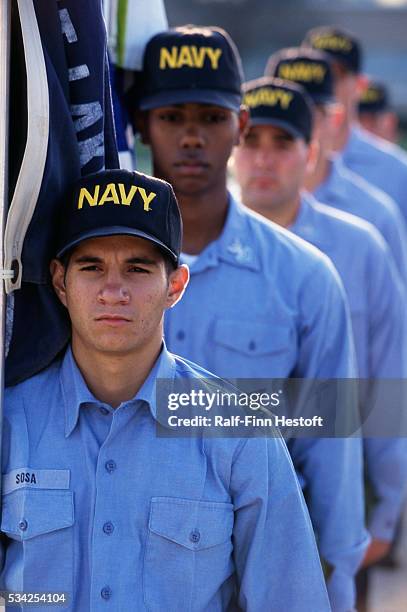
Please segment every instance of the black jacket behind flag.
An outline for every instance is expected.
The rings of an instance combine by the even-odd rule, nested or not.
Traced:
[[[111,106],[105,28],[100,0],[33,0],[45,59],[49,93],[49,134],[46,164],[38,201],[26,235],[22,254],[23,278],[21,289],[13,292],[14,309],[11,340],[6,363],[6,385],[15,384],[46,367],[64,348],[69,339],[69,324],[64,308],[60,305],[51,288],[48,267],[55,250],[56,228],[58,220],[58,209],[62,204],[62,196],[69,185],[81,176],[109,168],[118,168],[118,161]],[[17,177],[26,135],[25,68],[18,14],[14,9],[12,18],[11,81],[11,108],[9,143],[10,190],[12,194]],[[28,80],[36,75],[27,75]]]

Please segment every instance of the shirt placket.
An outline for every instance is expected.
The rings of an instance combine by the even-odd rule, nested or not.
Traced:
[[[123,522],[116,514],[117,503],[113,502],[114,498],[114,491],[121,487],[125,487],[125,483],[119,481],[123,478],[120,467],[120,441],[121,437],[117,435],[119,430],[126,426],[134,413],[134,406],[124,405],[113,411],[113,416],[109,416],[109,409],[101,407],[100,412],[107,418],[111,418],[111,424],[109,433],[99,450],[95,472],[96,487],[91,556],[91,611],[110,609],[121,610],[119,587],[113,561],[120,559],[120,543],[125,535],[121,533]]]

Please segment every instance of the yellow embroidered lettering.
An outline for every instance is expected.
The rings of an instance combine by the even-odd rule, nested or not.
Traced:
[[[352,45],[348,40],[344,38],[339,36],[330,35],[326,36],[316,37],[312,42],[313,46],[317,48],[324,49],[336,50],[351,51]]]
[[[136,192],[137,192],[138,187],[134,186],[133,184],[133,187],[132,185],[127,195],[124,186],[124,184],[120,183],[119,183],[120,203],[124,205],[130,205]]]
[[[171,68],[176,68],[178,49],[176,46],[172,46],[171,53],[167,48],[163,47],[160,50],[160,60],[159,65],[160,69]]]
[[[281,103],[281,107],[285,110],[289,108],[291,101],[294,95],[288,92],[281,91],[280,101]]]
[[[164,47],[160,48],[160,54],[159,65],[160,69],[177,69],[186,66],[200,69],[204,68],[205,60],[208,59],[213,70],[217,70],[219,65],[219,60],[222,54],[222,49],[218,48],[204,47],[198,47],[194,45],[183,45],[180,47],[173,46],[170,50]]]
[[[104,205],[105,203],[110,201],[115,203],[116,204],[120,204],[116,189],[116,185],[113,183],[107,185],[105,190],[98,204],[100,206]]]
[[[194,67],[193,59],[192,58],[190,48],[189,46],[184,45],[180,48],[178,57],[177,68],[179,68],[185,66]]]
[[[378,91],[370,89],[367,89],[362,95],[361,101],[369,103],[370,102],[372,103],[377,101],[380,99],[380,95]]]
[[[194,67],[199,68],[203,68],[204,62],[205,61],[206,49],[205,47],[200,47],[198,50],[196,46],[191,46],[191,54],[193,61],[193,63]]]
[[[254,108],[258,106],[273,106],[280,105],[283,110],[288,109],[293,98],[293,94],[280,89],[263,88],[246,94],[244,98],[244,103],[250,108]]]
[[[151,192],[147,195],[145,190],[143,188],[139,187],[138,189],[143,201],[143,205],[144,211],[149,211],[152,209],[148,206],[154,198],[155,198],[157,194],[153,192]]]
[[[86,188],[82,187],[79,193],[78,204],[78,209],[82,209],[84,201],[85,200],[91,206],[95,206],[96,204],[97,206],[100,187],[101,186],[97,185],[96,184],[93,196],[92,195]]]
[[[304,62],[297,62],[293,64],[281,64],[279,68],[279,77],[284,79],[302,82],[322,82],[326,72],[326,70],[323,65],[317,64],[308,64]]]
[[[218,67],[219,61],[222,51],[219,47],[215,49],[208,47],[205,49],[207,50],[207,54],[210,60],[212,69],[217,71]]]

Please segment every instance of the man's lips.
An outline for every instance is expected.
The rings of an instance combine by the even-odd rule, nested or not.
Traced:
[[[258,188],[262,189],[266,189],[274,186],[278,183],[277,182],[276,178],[273,177],[268,175],[265,175],[261,176],[252,176],[251,181],[250,181],[252,186]]]
[[[178,172],[184,175],[189,176],[197,176],[205,172],[208,168],[209,164],[203,161],[199,160],[180,160],[174,164],[174,165]]]
[[[101,322],[107,325],[112,326],[118,326],[131,322],[131,319],[122,315],[106,314],[97,317],[94,319],[98,322]]]

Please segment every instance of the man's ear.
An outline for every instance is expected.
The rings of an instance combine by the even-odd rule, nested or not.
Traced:
[[[240,144],[242,140],[247,133],[249,129],[249,123],[250,115],[249,110],[246,105],[241,105],[239,115],[239,133],[237,142],[235,144],[236,146]]]
[[[314,171],[319,158],[320,146],[318,140],[313,138],[308,145],[307,158],[307,165],[306,170],[307,174],[312,174]]]
[[[53,259],[50,264],[50,272],[54,289],[59,299],[66,308],[67,305],[66,295],[65,278],[65,268],[61,262],[57,259]]]
[[[339,129],[342,125],[344,121],[345,117],[345,110],[343,104],[336,102],[330,106],[330,114],[329,116],[332,123],[332,127],[335,129]]]
[[[369,84],[369,80],[367,75],[363,74],[358,74],[357,77],[356,83],[356,87],[358,95],[359,100],[362,96],[365,90],[368,88]]]
[[[167,303],[166,308],[171,308],[181,299],[184,292],[188,284],[189,280],[189,270],[187,265],[183,264],[170,273],[169,277],[167,297]]]
[[[141,141],[143,144],[148,145],[150,144],[148,125],[148,111],[143,111],[135,110],[134,113],[134,121],[136,128],[140,135]]]

